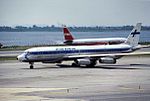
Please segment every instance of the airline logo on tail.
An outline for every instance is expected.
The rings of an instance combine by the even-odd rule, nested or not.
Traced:
[[[66,41],[70,41],[74,40],[74,39],[69,30],[70,29],[66,29],[68,28],[66,27],[63,28],[64,36],[64,37]]]
[[[133,38],[136,34],[140,34],[140,33],[139,31],[138,33],[136,29],[135,31],[131,33],[131,34]]]
[[[131,32],[127,39],[125,43],[126,43],[132,46],[133,47],[134,47],[138,46],[139,38],[140,37],[141,25],[143,23],[137,23],[136,25]]]

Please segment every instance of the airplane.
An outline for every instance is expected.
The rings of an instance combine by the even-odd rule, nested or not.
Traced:
[[[65,39],[64,44],[69,45],[103,45],[108,44],[112,45],[113,44],[118,44],[123,43],[128,39],[124,38],[118,38],[120,37],[116,38],[118,37],[114,38],[96,38],[82,39],[75,39],[72,35],[68,28],[64,25],[61,26],[63,26],[63,30],[64,38]]]
[[[72,66],[80,66],[82,65],[90,67],[97,65],[96,64],[98,60],[100,62],[98,63],[114,64],[118,61],[116,60],[122,57],[122,56],[131,55],[150,54],[150,52],[145,52],[135,53],[131,53],[138,49],[140,49],[140,46],[138,45],[141,27],[141,23],[137,23],[135,27],[133,29],[125,42],[121,44],[109,45],[92,45],[86,46],[88,45],[82,46],[61,46],[43,47],[37,47],[28,49],[24,51],[21,55],[17,56],[17,59],[22,62],[28,62],[30,65],[30,69],[33,69],[34,62],[51,63],[60,63],[63,61],[73,60]]]

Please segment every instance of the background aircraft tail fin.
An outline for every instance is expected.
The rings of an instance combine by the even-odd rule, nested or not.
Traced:
[[[125,43],[131,45],[134,49],[134,47],[138,46],[139,39],[140,35],[141,27],[142,23],[137,23],[136,25],[131,32],[128,37],[126,41],[125,42]]]
[[[64,37],[66,41],[70,41],[74,40],[74,39],[69,30],[66,26],[63,26],[63,29]]]

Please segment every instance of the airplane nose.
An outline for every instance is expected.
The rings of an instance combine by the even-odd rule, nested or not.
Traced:
[[[22,61],[26,60],[24,55],[22,54],[17,56],[17,60]]]
[[[17,58],[17,60],[21,61],[22,60],[21,55],[18,55]]]

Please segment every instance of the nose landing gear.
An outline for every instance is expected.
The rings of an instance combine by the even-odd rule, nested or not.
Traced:
[[[30,66],[30,69],[33,69],[34,68],[33,64],[34,66],[34,62],[29,62]]]

